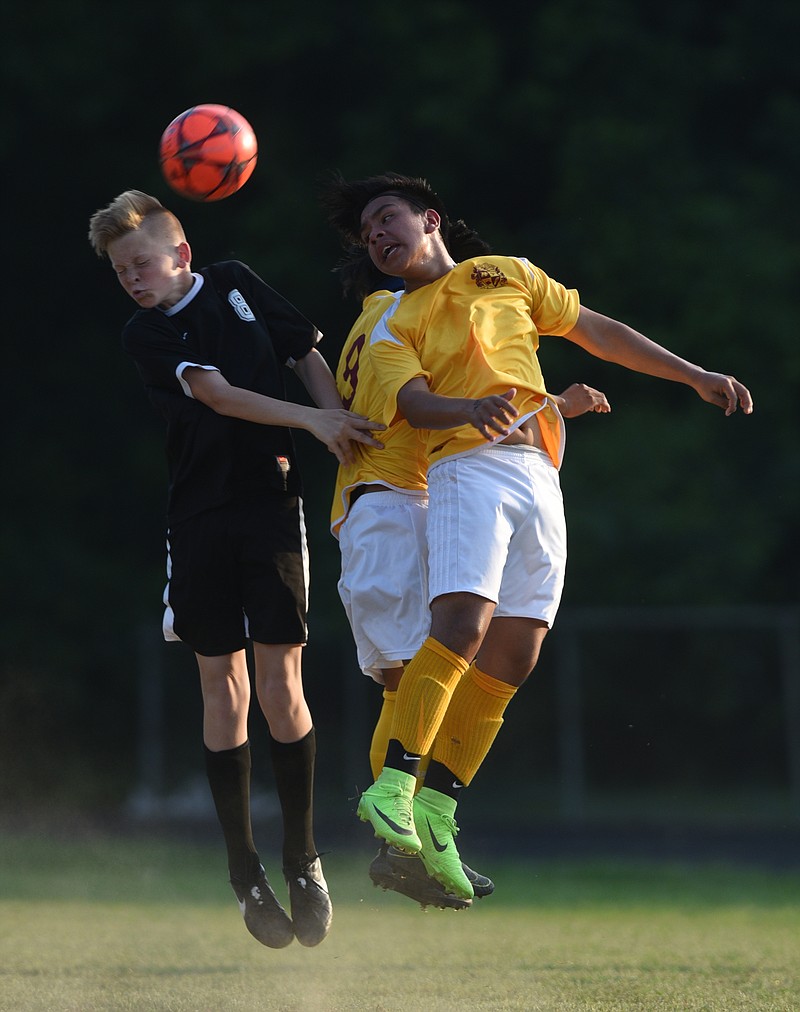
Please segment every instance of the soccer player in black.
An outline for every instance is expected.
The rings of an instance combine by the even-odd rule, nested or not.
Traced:
[[[98,256],[107,256],[123,288],[140,307],[123,328],[123,346],[134,360],[152,402],[165,418],[168,470],[168,583],[165,593],[164,638],[188,642],[197,658],[204,707],[203,730],[207,776],[227,847],[230,879],[249,931],[264,945],[280,949],[296,938],[307,947],[321,943],[329,929],[333,910],[313,835],[314,728],[302,685],[301,655],[306,636],[308,565],[300,481],[290,427],[304,428],[325,443],[341,463],[351,459],[353,441],[381,446],[369,432],[383,427],[342,408],[330,370],[315,346],[321,335],[307,319],[241,262],[222,262],[192,272],[190,247],[179,220],[153,196],[128,190],[91,216],[89,239]],[[250,818],[249,677],[245,647],[252,640],[257,698],[269,728],[275,784],[283,816],[283,866],[291,907],[291,919],[269,885],[254,843]],[[287,402],[281,365],[292,366],[318,407]]]

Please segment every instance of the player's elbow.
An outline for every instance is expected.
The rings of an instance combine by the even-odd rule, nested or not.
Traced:
[[[398,398],[398,414],[404,418],[414,429],[430,428],[430,422],[426,413],[422,410],[420,406],[412,401],[402,403]]]
[[[398,411],[413,428],[427,428],[430,424],[428,406],[431,396],[426,384],[423,390],[416,381],[411,381],[398,392],[396,403]]]
[[[217,414],[225,416],[233,416],[235,413],[233,406],[228,398],[216,394],[210,396],[199,398],[198,399]]]

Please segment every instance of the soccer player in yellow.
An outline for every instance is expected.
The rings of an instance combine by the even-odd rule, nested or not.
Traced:
[[[374,778],[379,776],[387,750],[397,691],[405,662],[415,654],[427,637],[430,621],[427,591],[426,515],[427,511],[427,463],[424,434],[398,415],[381,435],[382,447],[370,453],[366,446],[354,450],[352,461],[339,466],[331,513],[331,530],[340,542],[342,564],[339,591],[354,636],[360,668],[383,687],[383,705],[371,741],[370,760]],[[370,356],[370,337],[394,311],[402,292],[381,290],[369,293],[341,351],[336,377],[338,393],[348,409],[380,417],[386,397]],[[424,905],[460,909],[470,905],[470,900],[454,896],[427,875],[422,861],[384,843],[368,870],[374,884],[398,891]],[[555,399],[563,416],[572,418],[589,411],[606,412],[610,410],[605,394],[576,382]],[[448,237],[448,248],[457,260],[490,247],[459,222]],[[360,296],[375,285],[386,285],[387,279],[375,270],[375,277],[350,276],[347,269],[353,266],[360,275],[358,262],[345,263],[339,266],[345,292]],[[492,881],[461,862],[477,897],[487,896],[495,889]],[[418,784],[422,785],[428,757],[421,757]]]
[[[371,740],[370,761],[374,778],[379,775],[387,749],[396,696],[405,661],[416,653],[427,637],[430,620],[427,593],[427,553],[425,535],[427,504],[426,461],[422,435],[399,416],[380,436],[385,447],[372,453],[355,450],[353,462],[339,467],[331,514],[331,530],[340,541],[342,562],[339,592],[353,632],[361,669],[383,687],[383,705]],[[370,364],[369,336],[401,294],[381,290],[367,297],[342,351],[337,372],[337,386],[344,403],[357,412],[370,408],[376,418],[385,400],[379,380]],[[461,909],[471,901],[452,895],[427,875],[420,861],[384,844],[369,869],[374,884],[396,890],[424,905]],[[574,384],[557,398],[562,414],[571,418],[588,411],[610,411],[605,395],[583,384]],[[462,865],[477,897],[489,895],[495,887],[490,879]],[[420,774],[424,774],[426,756],[422,757]]]
[[[563,336],[598,358],[650,375],[690,386],[702,399],[732,414],[740,407],[748,415],[754,408],[749,390],[732,376],[707,371],[677,356],[625,325],[582,306],[577,295],[522,258],[486,254],[456,264],[445,243],[450,224],[442,202],[425,180],[390,174],[353,182],[340,179],[329,186],[326,198],[330,220],[350,242],[360,243],[372,264],[385,274],[402,278],[405,291],[371,336],[370,351],[385,391],[384,422],[401,413],[412,426],[426,430],[429,497],[427,528],[431,633],[408,665],[399,686],[388,748],[381,774],[360,799],[358,813],[387,843],[420,855],[430,875],[459,897],[470,898],[474,894],[455,847],[457,797],[477,772],[500,727],[505,708],[535,666],[544,637],[553,622],[561,596],[566,555],[565,524],[558,475],[564,444],[560,411],[546,389],[536,356],[540,335]],[[419,761],[433,747],[423,789],[414,795]]]

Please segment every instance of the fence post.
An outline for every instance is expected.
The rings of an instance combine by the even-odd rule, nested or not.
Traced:
[[[582,723],[580,649],[580,623],[571,616],[569,620],[563,623],[557,642],[557,702],[558,747],[560,778],[560,807],[562,815],[571,820],[577,821],[583,818],[585,810],[585,783],[583,730]]]
[[[797,611],[787,611],[781,623],[781,648],[784,690],[785,720],[789,782],[792,813],[795,819],[800,819],[800,618]]]
[[[359,668],[354,647],[349,645],[343,649],[340,643],[338,650],[339,658],[338,669],[344,681],[343,692],[345,703],[344,753],[342,767],[344,774],[344,788],[348,798],[357,796],[358,792],[367,788],[371,782],[367,751],[370,738],[368,695],[373,691],[376,695],[381,691],[380,687],[365,676]],[[364,783],[365,776],[370,782]]]
[[[149,816],[156,811],[164,790],[164,709],[162,640],[157,630],[148,625],[142,625],[138,631],[138,717],[137,782],[128,806],[139,816]]]

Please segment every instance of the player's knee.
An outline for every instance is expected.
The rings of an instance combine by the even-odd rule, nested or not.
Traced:
[[[451,594],[438,597],[432,604],[431,636],[457,654],[472,661],[481,644],[489,623],[494,604],[470,594]]]
[[[521,687],[528,679],[532,673],[535,665],[530,663],[530,659],[509,657],[501,658],[494,663],[484,661],[479,652],[476,662],[477,667],[482,671],[501,681],[517,688]]]
[[[517,652],[511,654],[510,662],[513,668],[514,684],[520,686],[531,676],[538,662],[541,648],[541,640],[533,643],[521,643]]]
[[[519,687],[528,679],[535,668],[539,658],[541,648],[547,629],[542,623],[533,623],[529,620],[503,618],[494,620],[476,658],[476,663],[480,669],[512,685]]]

